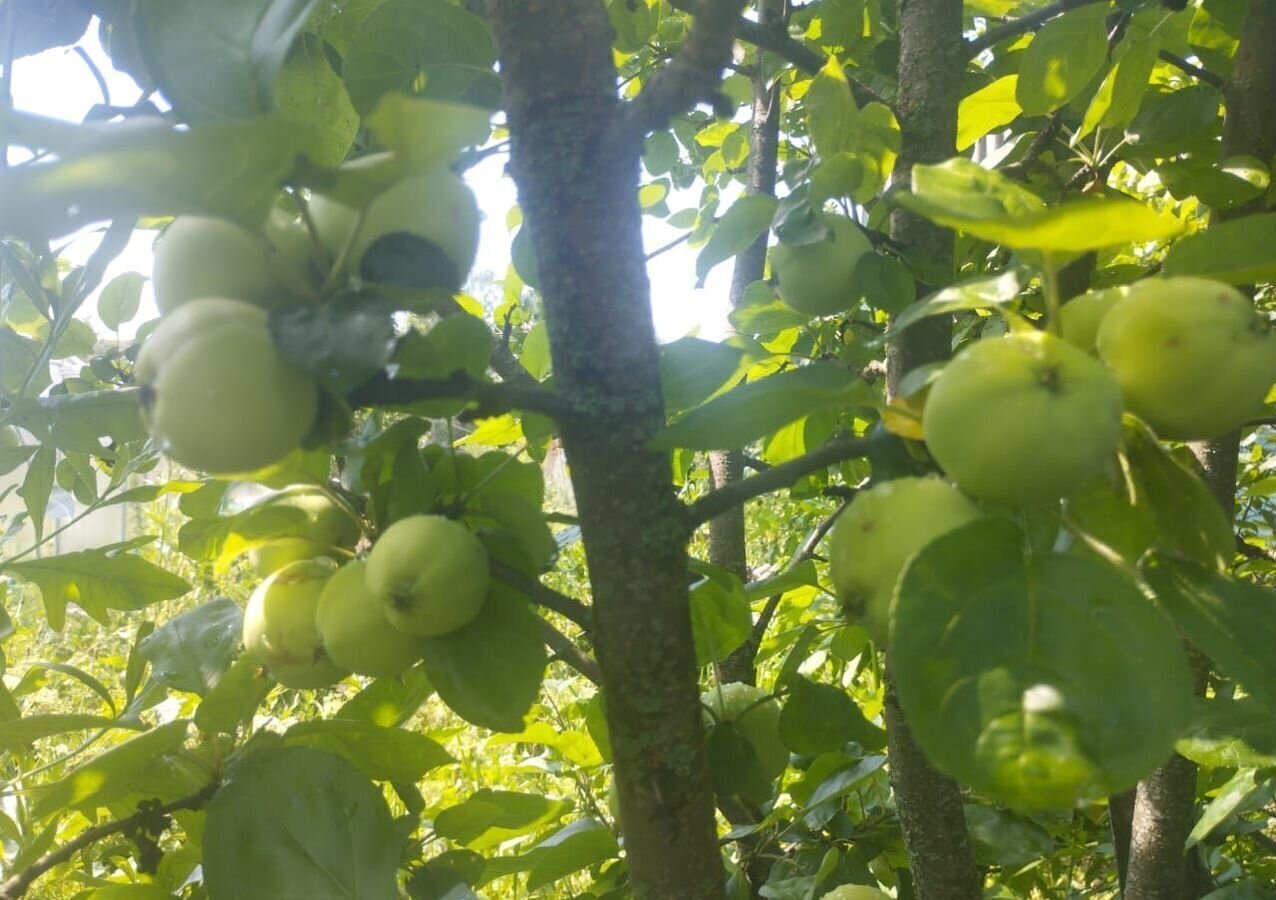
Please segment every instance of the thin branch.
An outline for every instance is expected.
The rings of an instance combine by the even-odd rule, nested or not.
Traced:
[[[477,379],[459,370],[446,378],[435,379],[391,378],[382,372],[352,392],[348,399],[355,408],[379,405],[405,405],[421,401],[445,399],[467,399],[477,403],[476,413],[481,416],[496,415],[514,410],[535,412],[557,419],[566,418],[570,412],[563,397],[538,387],[527,388],[507,382],[496,383]]]
[[[627,109],[621,124],[629,137],[639,141],[647,134],[664,127],[670,118],[689,109],[698,103],[711,100],[721,81],[722,71],[731,60],[731,52],[744,0],[698,0],[693,9],[695,20],[688,36],[671,62],[650,77],[642,91]]]
[[[1162,49],[1159,53],[1159,59],[1167,62],[1199,80],[1220,90],[1225,88],[1225,79],[1220,76],[1197,65],[1182,57]]]
[[[1263,560],[1271,562],[1276,562],[1276,552],[1270,551],[1245,541],[1238,538],[1237,545],[1238,553],[1245,558],[1253,560]]]
[[[773,468],[773,465],[759,458],[746,454],[742,456],[742,462],[743,466],[756,472],[761,472]]]
[[[1023,15],[996,28],[992,28],[967,42],[968,57],[972,58],[1001,42],[1021,35],[1038,28],[1051,19],[1071,10],[1107,0],[1057,0],[1053,4]]]
[[[554,652],[557,658],[575,670],[596,685],[601,685],[602,681],[601,671],[596,661],[586,655],[564,634],[558,630],[548,621],[540,619],[544,641]]]
[[[176,811],[201,809],[212,798],[219,786],[216,782],[206,786],[198,792],[170,803],[151,808],[141,809],[133,815],[86,829],[64,846],[41,857],[28,867],[0,885],[0,900],[17,900],[24,895],[36,879],[55,867],[69,860],[77,853],[94,843],[110,836],[147,826],[160,816],[166,816]]]
[[[840,462],[865,456],[873,447],[873,438],[856,439],[843,437],[834,439],[816,450],[710,493],[688,507],[686,515],[688,524],[692,527],[705,523],[726,511],[749,500],[790,486],[800,478]]]
[[[646,254],[645,260],[649,261],[681,245],[689,240],[693,232],[689,230],[678,237]]]
[[[590,609],[576,599],[556,591],[544,585],[540,581],[499,562],[491,561],[491,570],[493,577],[507,585],[525,594],[535,604],[558,613],[571,621],[583,630],[588,631],[591,623]]]

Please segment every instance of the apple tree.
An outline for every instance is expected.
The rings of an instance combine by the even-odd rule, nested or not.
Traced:
[[[982,897],[1260,898],[1276,883],[1276,510],[1271,503],[1276,253],[1276,9],[1266,0],[331,0],[5,0],[0,6],[0,138],[0,571],[5,677],[0,689],[0,898],[571,897],[970,900]],[[25,57],[72,45],[64,63],[90,66],[104,93],[81,123],[50,119],[9,101]],[[726,336],[656,340],[650,274],[677,263],[687,297],[721,288],[730,306]],[[121,540],[66,550],[57,539],[109,510],[130,511]],[[483,221],[506,223],[506,271],[478,278]],[[139,232],[155,235],[150,271],[107,274]],[[135,104],[114,103],[91,46],[141,89]],[[492,208],[483,185],[507,176],[518,190],[514,208]],[[141,312],[148,278],[158,317]]]

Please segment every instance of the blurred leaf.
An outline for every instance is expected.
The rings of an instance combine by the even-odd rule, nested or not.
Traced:
[[[1167,253],[1163,269],[1166,276],[1196,276],[1242,285],[1276,280],[1276,213],[1263,213],[1224,221],[1175,242]]]
[[[1194,721],[1176,744],[1176,752],[1200,765],[1215,768],[1276,768],[1276,718],[1269,707],[1250,697],[1234,700],[1215,697],[1196,701]]]
[[[225,598],[218,598],[200,605],[175,617],[140,642],[139,653],[152,664],[152,677],[157,681],[175,689],[207,696],[230,667],[241,638],[243,614],[237,603]]]
[[[1050,20],[1034,37],[1022,57],[1016,89],[1016,96],[1025,114],[1032,116],[1044,115],[1058,109],[1075,97],[1086,87],[1105,61],[1108,50],[1106,21],[1108,12],[1107,4],[1090,4],[1067,12]]]
[[[455,762],[442,746],[423,734],[399,728],[346,719],[330,719],[299,722],[288,729],[282,740],[282,746],[307,746],[342,756],[374,780],[415,784],[430,770]]]
[[[122,729],[145,730],[145,726],[135,721],[122,721],[102,716],[68,713],[54,713],[17,718],[0,723],[0,752],[9,753],[23,748],[38,740],[77,731]]]
[[[275,684],[258,661],[249,657],[241,657],[221,676],[196,709],[194,720],[199,729],[210,734],[234,734],[241,723],[250,721],[258,707]]]
[[[748,194],[734,202],[717,224],[707,243],[698,255],[696,263],[697,285],[702,286],[709,272],[718,264],[737,255],[750,247],[760,237],[768,232],[778,201],[772,196],[765,194]]]
[[[98,315],[109,329],[118,330],[120,325],[132,320],[136,316],[139,309],[141,292],[147,278],[136,272],[126,272],[115,277],[103,288],[97,302]]]
[[[569,807],[568,803],[533,794],[484,789],[475,792],[460,804],[442,810],[435,816],[434,829],[437,834],[452,841],[478,849],[497,845],[513,837],[528,833],[562,816]]]
[[[1206,807],[1187,838],[1186,847],[1190,848],[1206,838],[1229,817],[1253,794],[1258,790],[1255,769],[1243,769],[1235,774],[1219,791]]]
[[[701,564],[695,567],[704,577],[691,588],[689,597],[693,638],[695,646],[697,665],[703,666],[725,660],[729,654],[747,641],[752,631],[753,621],[750,605],[739,578],[725,570]]]
[[[815,755],[820,753],[840,750],[849,741],[855,741],[867,750],[877,750],[885,745],[885,732],[868,722],[859,708],[845,690],[830,685],[817,683],[803,677],[794,677],[785,682],[791,689],[780,716],[780,735],[786,746],[794,753]]]
[[[320,40],[312,34],[303,34],[294,44],[274,81],[273,93],[281,118],[297,127],[302,132],[303,150],[317,165],[335,167],[343,161],[352,145],[360,124],[358,115],[351,104],[344,85],[330,63]]]
[[[1016,98],[1018,75],[1012,74],[1001,77],[963,98],[958,109],[958,130],[956,148],[960,151],[964,151],[989,132],[1007,125],[1019,116],[1021,109]]]

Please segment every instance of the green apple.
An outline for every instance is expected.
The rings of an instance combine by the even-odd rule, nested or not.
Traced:
[[[1113,375],[1092,357],[1068,343],[1043,332],[1034,331],[980,340],[960,352],[933,382],[923,412],[923,436],[933,457],[955,483],[970,496],[1013,506],[1037,505],[1058,499],[1084,487],[1104,471],[1121,438],[1122,392]]]
[[[821,900],[891,900],[890,896],[878,889],[861,885],[843,885],[823,895]]]
[[[328,581],[319,600],[316,621],[327,654],[337,665],[362,675],[381,677],[400,675],[421,659],[424,643],[423,639],[406,634],[392,626],[386,617],[382,599],[368,589],[366,581],[366,562],[357,560],[346,564]]]
[[[331,546],[305,538],[293,537],[281,537],[253,547],[249,552],[249,562],[256,574],[260,577],[265,578],[294,562],[324,557],[337,559],[340,552]]]
[[[341,506],[322,490],[308,485],[295,485],[270,494],[252,504],[243,513],[253,513],[253,520],[280,537],[304,538],[324,547],[354,547],[361,535],[360,523],[351,512]]]
[[[1125,286],[1098,291],[1092,291],[1073,298],[1063,305],[1060,310],[1060,322],[1062,335],[1065,340],[1082,350],[1089,352],[1095,352],[1098,331],[1102,320],[1122,296],[1129,292],[1129,288]]]
[[[155,243],[152,279],[157,305],[164,315],[193,300],[209,297],[227,297],[267,308],[282,306],[296,301],[289,291],[299,273],[293,272],[309,255],[309,239],[302,227],[281,213],[272,213],[262,235],[227,220],[196,216],[179,216],[165,230]]]
[[[260,584],[251,596],[244,613],[243,638],[246,653],[266,667],[274,678],[286,686],[297,688],[316,688],[329,686],[344,677],[345,672],[331,661],[325,653],[316,622],[316,614],[322,590],[332,577],[335,565],[329,561],[310,560],[292,563]]]
[[[1162,438],[1187,440],[1219,437],[1260,413],[1266,396],[1276,378],[1276,338],[1266,318],[1257,312],[1251,299],[1232,286],[1204,279],[1182,277],[1139,281],[1104,319],[1098,335],[1099,356],[1115,373],[1130,410],[1145,420]]]
[[[760,765],[761,772],[768,781],[778,777],[788,765],[789,751],[782,741],[779,734],[780,706],[770,693],[758,687],[740,682],[733,682],[720,685],[702,693],[700,700],[706,711],[706,721],[711,724],[719,722],[731,722],[753,749]]]
[[[490,577],[487,553],[481,542],[461,524],[441,516],[414,515],[395,522],[377,540],[368,556],[366,574],[368,590],[381,599],[385,615],[396,628],[408,634],[425,637],[442,635],[458,630],[477,616],[488,591]]]
[[[772,251],[772,265],[777,281],[777,293],[784,302],[795,310],[811,316],[824,316],[844,312],[851,308],[859,295],[854,284],[855,269],[862,257],[873,251],[872,244],[858,225],[848,218],[841,216],[826,216],[825,220],[832,234],[825,240],[803,245],[778,244]]]
[[[141,350],[135,370],[145,415],[154,439],[170,457],[190,469],[221,475],[253,471],[280,460],[299,445],[312,428],[317,415],[319,395],[316,383],[277,353],[263,310],[246,303],[222,298],[206,298],[189,302],[162,319]]]
[[[445,167],[399,180],[376,195],[368,202],[361,221],[357,209],[317,194],[310,201],[310,213],[321,243],[333,259],[337,259],[349,241],[349,250],[345,259],[345,271],[357,273],[367,249],[382,236],[399,233],[413,234],[437,246],[455,270],[447,280],[450,289],[458,289],[467,277],[477,253],[480,225],[480,215],[473,194],[461,179]]]
[[[849,606],[863,606],[865,627],[881,646],[888,639],[890,604],[900,575],[911,558],[934,539],[981,516],[981,510],[957,489],[941,479],[909,477],[886,482],[858,493],[837,520],[828,538],[830,576],[838,594]]]

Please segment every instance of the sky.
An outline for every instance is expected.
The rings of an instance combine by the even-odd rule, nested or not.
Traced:
[[[727,296],[731,271],[729,262],[714,269],[703,289],[695,289],[695,251],[684,245],[660,255],[648,266],[652,287],[653,314],[659,339],[665,343],[691,333],[714,340],[726,334]],[[16,109],[79,123],[93,105],[101,101],[101,91],[87,65],[69,48],[58,48],[14,61],[12,88]],[[467,172],[465,178],[475,192],[484,217],[476,272],[486,270],[502,278],[509,263],[510,234],[505,225],[507,212],[516,202],[515,184],[503,174],[506,155],[491,156]],[[128,76],[115,71],[98,41],[96,22],[79,44],[103,73],[113,105],[132,105],[142,93]],[[153,232],[137,231],[123,254],[109,267],[104,284],[117,275],[133,270],[149,276]],[[668,243],[682,233],[651,216],[644,217],[644,239],[649,252]],[[90,233],[73,239],[62,255],[81,264],[97,245],[96,236]],[[121,336],[130,337],[139,324],[157,315],[149,285],[144,289],[140,314],[121,328]],[[667,202],[672,210],[696,205],[697,191],[671,193]],[[95,315],[96,298],[90,298],[83,315],[101,332],[109,334]]]

